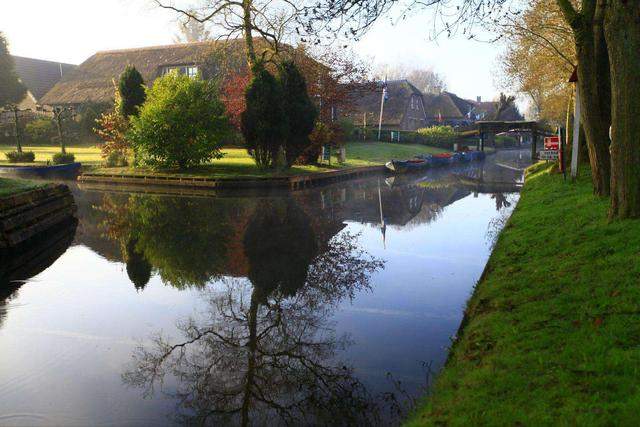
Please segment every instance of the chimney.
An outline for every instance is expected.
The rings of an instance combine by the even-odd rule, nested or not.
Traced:
[[[476,98],[478,103],[480,103],[482,99],[481,96],[477,96],[477,98]]]

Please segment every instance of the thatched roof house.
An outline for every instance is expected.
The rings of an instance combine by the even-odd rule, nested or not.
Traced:
[[[16,72],[21,82],[27,87],[27,93],[24,100],[20,103],[19,108],[35,110],[41,99],[62,78],[77,68],[77,65],[18,56],[12,55]]]
[[[427,120],[429,125],[440,124],[455,125],[460,123],[466,121],[466,116],[461,112],[448,92],[443,92],[439,94],[428,94],[424,95],[425,101]]]
[[[412,84],[406,80],[396,80],[386,82],[386,94],[382,118],[382,125],[383,129],[404,130],[416,130],[426,125],[426,119],[422,93]],[[363,125],[366,119],[366,125],[377,127],[380,115],[380,110],[384,87],[384,83],[380,82],[362,91],[358,91],[353,110],[346,116],[357,125]]]
[[[107,104],[113,102],[114,96],[114,84],[127,65],[133,65],[142,75],[146,83],[150,84],[158,77],[170,71],[176,70],[181,73],[190,75],[201,74],[205,79],[213,71],[211,61],[219,44],[215,42],[198,42],[190,43],[99,52],[90,57],[75,70],[65,76],[42,98],[41,103],[45,105],[77,105],[89,103]],[[241,49],[240,41],[233,40],[225,43],[233,48]]]

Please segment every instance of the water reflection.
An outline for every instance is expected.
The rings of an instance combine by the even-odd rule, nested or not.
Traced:
[[[1,392],[0,412],[43,414],[51,424],[152,424],[193,423],[231,425],[309,424],[316,425],[389,424],[397,421],[401,413],[391,412],[384,402],[395,402],[399,411],[424,390],[423,361],[438,370],[446,355],[449,338],[457,330],[466,299],[482,270],[490,249],[485,234],[498,232],[514,206],[522,173],[517,164],[501,161],[430,171],[424,175],[366,178],[293,193],[238,193],[84,186],[74,189],[79,219],[72,249],[55,261],[73,238],[73,233],[48,242],[63,241],[57,249],[35,251],[48,254],[38,268],[28,267],[38,254],[1,259],[0,274],[4,281],[23,281],[38,273],[38,286],[26,285],[18,295],[10,289],[12,311],[0,313],[0,345],[9,350],[0,355],[0,365],[13,367],[2,376],[18,386]],[[387,377],[387,372],[402,386],[399,394]],[[63,392],[47,394],[55,386]]]
[[[39,274],[50,266],[66,251],[73,241],[77,225],[77,219],[71,219],[65,223],[59,224],[42,235],[31,239],[11,249],[0,250],[0,329],[7,312],[5,308],[10,300],[15,297],[19,289],[26,280]]]
[[[157,334],[152,345],[139,347],[134,356],[135,363],[122,377],[126,384],[144,389],[147,395],[153,393],[155,386],[164,384],[166,375],[178,382],[173,388],[161,390],[178,400],[177,421],[210,425],[269,425],[279,422],[287,424],[311,423],[325,425],[337,419],[343,424],[363,424],[375,417],[374,403],[361,383],[353,376],[351,368],[336,361],[336,352],[348,345],[348,337],[335,335],[330,320],[337,303],[370,286],[369,277],[383,264],[357,248],[356,237],[346,233],[331,239],[319,253],[315,240],[303,237],[312,231],[305,214],[289,201],[282,203],[269,202],[259,204],[247,227],[243,241],[248,265],[248,280],[225,278],[205,292],[209,308],[206,316],[190,319],[177,325],[182,335],[181,340],[172,340]]]

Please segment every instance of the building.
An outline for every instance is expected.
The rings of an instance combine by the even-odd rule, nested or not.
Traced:
[[[25,97],[18,106],[22,110],[27,109],[36,110],[45,94],[50,90],[63,78],[77,68],[77,65],[24,57],[12,55],[15,66],[15,70],[20,80],[27,87],[27,93]]]
[[[157,78],[169,72],[176,72],[192,76],[200,75],[206,79],[215,71],[211,59],[217,46],[216,42],[196,42],[191,43],[107,51],[98,52],[82,63],[77,69],[63,77],[42,99],[42,103],[51,106],[76,106],[84,104],[111,104],[114,100],[115,84],[126,67],[132,64],[141,74],[146,84],[150,84]],[[240,45],[237,40],[227,42]]]
[[[386,82],[385,98],[382,119],[382,129],[389,130],[414,131],[427,125],[423,95],[413,84],[406,80],[396,80]],[[378,83],[367,90],[359,91],[353,104],[353,111],[347,114],[347,118],[359,127],[364,126],[377,128],[379,123],[381,102],[385,85],[384,83]]]
[[[482,120],[494,120],[498,103],[494,101],[484,103],[479,96],[475,101],[462,98],[450,92],[444,91],[438,94],[423,94],[412,84],[406,80],[388,81],[382,112],[381,126],[383,130],[398,131],[414,131],[420,128],[438,125],[446,125],[455,127],[466,126]],[[379,83],[358,97],[354,105],[354,111],[346,116],[358,127],[378,128],[380,117],[384,83]],[[523,120],[516,106],[512,106],[502,113],[498,120]]]

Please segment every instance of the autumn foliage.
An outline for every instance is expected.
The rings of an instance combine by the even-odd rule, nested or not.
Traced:
[[[241,115],[246,109],[245,92],[250,80],[249,74],[245,72],[230,76],[226,79],[221,91],[221,99],[226,109],[227,114],[232,125],[239,131],[240,129],[241,123],[240,119]]]

